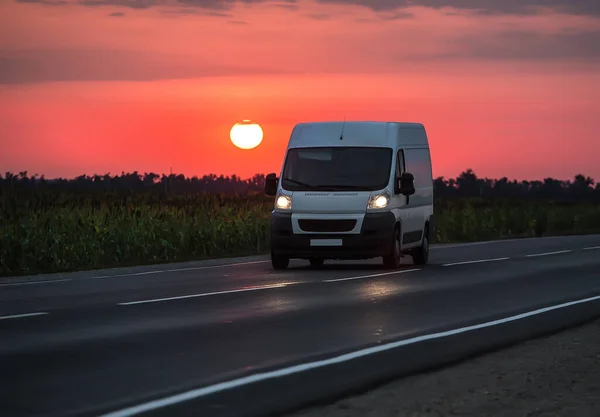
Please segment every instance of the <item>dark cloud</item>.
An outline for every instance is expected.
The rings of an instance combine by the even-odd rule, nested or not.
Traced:
[[[257,67],[242,67],[222,66],[210,64],[191,56],[119,50],[24,50],[20,51],[0,51],[0,84],[21,84],[43,82],[70,81],[147,81],[165,79],[186,79],[229,75],[268,74],[274,71]]]
[[[180,8],[178,9],[165,9],[160,11],[161,13],[170,17],[178,17],[182,15],[199,15],[201,14],[199,10],[191,8]],[[223,14],[225,13],[220,13],[220,15],[228,17],[232,17],[231,15]]]
[[[600,31],[583,31],[575,29],[563,30],[553,34],[542,34],[537,32],[518,30],[472,35],[465,35],[444,39],[444,48],[446,52],[429,54],[417,52],[411,54],[404,52],[397,56],[399,60],[404,62],[407,58],[413,61],[440,62],[448,60],[458,60],[513,61],[562,62],[566,63],[573,62],[599,64],[600,60]]]
[[[305,15],[311,19],[318,20],[329,20],[332,16],[328,14],[324,13],[312,13],[310,14]]]
[[[89,7],[95,7],[114,6],[135,9],[146,9],[159,6],[176,7],[187,7],[201,9],[227,11],[231,9],[238,3],[250,4],[259,3],[264,3],[270,0],[15,0],[16,2],[25,3],[31,3],[55,5],[77,4]],[[295,0],[283,0],[282,5],[291,4],[295,3]]]
[[[360,17],[355,19],[356,22],[363,23],[379,23],[383,20],[384,21],[391,21],[404,20],[416,18],[416,15],[412,13],[403,11],[387,11],[385,12],[380,12],[375,14],[374,17]]]
[[[125,13],[121,12],[114,12],[107,15],[110,17],[124,17],[125,15]]]
[[[380,14],[379,17],[384,20],[397,20],[412,19],[416,17],[413,13],[405,12],[399,11],[401,12],[395,12],[391,14]]]
[[[192,7],[196,7],[204,9],[219,10],[229,10],[233,8],[237,3],[250,4],[266,3],[269,0],[174,0],[174,2],[178,4]]]
[[[145,9],[156,6],[161,3],[157,0],[81,0],[77,3],[84,6],[98,7],[101,6],[117,6],[134,9]]]
[[[215,17],[233,17],[233,15],[232,14],[218,11],[207,11],[209,12],[200,13],[198,14]]]
[[[333,4],[347,4],[363,6],[376,11],[388,11],[417,6],[439,9],[448,7],[468,11],[486,14],[513,14],[524,15],[538,13],[540,8],[547,8],[557,12],[571,14],[600,16],[600,0],[594,0],[316,0],[320,3]]]
[[[488,15],[509,14],[524,15],[541,13],[544,8],[555,12],[578,15],[586,15],[600,17],[600,0],[316,0],[323,4],[354,5],[363,6],[377,12],[386,11],[395,11],[411,7],[418,6],[436,9],[448,8]],[[120,6],[135,9],[143,9],[160,5],[169,6],[185,6],[216,10],[230,10],[238,3],[248,4],[273,3],[268,0],[69,0],[14,0],[23,3],[35,3],[53,5],[61,5],[76,2],[85,6]],[[279,7],[294,9],[304,0],[281,0],[274,4]]]
[[[299,9],[299,7],[297,4],[291,3],[286,3],[282,4],[276,4],[273,6],[280,8],[288,10],[295,11]]]
[[[183,6],[178,8],[171,8],[161,9],[159,12],[170,17],[176,17],[184,15],[207,16],[211,17],[228,18],[232,19],[232,21],[239,22],[233,18],[235,18],[234,14],[229,12],[226,10],[220,10],[202,9],[195,7],[187,7]]]
[[[23,3],[40,4],[54,6],[61,6],[69,4],[69,2],[65,0],[14,0],[18,3]]]
[[[551,60],[558,59],[567,60],[571,59],[600,60],[600,31],[572,31],[564,31],[554,34],[542,34],[534,32],[516,31],[505,32],[494,36],[483,36],[458,38],[450,42],[449,48],[458,51],[452,55],[468,58],[514,60]]]

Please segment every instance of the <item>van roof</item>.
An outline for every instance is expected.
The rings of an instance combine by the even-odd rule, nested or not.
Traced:
[[[327,146],[370,146],[395,147],[401,142],[410,145],[427,145],[427,140],[423,124],[412,122],[352,121],[328,121],[324,122],[309,122],[297,124],[293,130],[287,148],[294,147]],[[342,135],[344,140],[339,140]],[[400,133],[402,129],[405,133]]]
[[[366,120],[362,121],[358,120],[356,121],[332,121],[310,122],[306,122],[297,124],[296,126],[312,125],[315,126],[324,126],[331,125],[340,126],[344,123],[346,126],[355,125],[361,125],[365,126],[374,125],[395,125],[399,128],[424,128],[423,124],[418,122],[409,122],[375,121],[370,121]]]

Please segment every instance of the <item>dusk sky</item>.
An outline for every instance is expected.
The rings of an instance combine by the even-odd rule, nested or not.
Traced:
[[[434,176],[454,177],[470,167],[480,176],[539,180],[549,176],[568,179],[581,172],[600,180],[600,0],[269,0],[0,0],[0,172],[28,171],[49,177],[128,172],[176,172],[191,176],[212,173],[248,177],[256,173],[278,172],[292,127],[297,122],[331,120],[415,121],[424,123],[430,137]],[[254,150],[236,149],[228,138],[231,126],[244,118],[260,123],[264,131],[263,143]]]

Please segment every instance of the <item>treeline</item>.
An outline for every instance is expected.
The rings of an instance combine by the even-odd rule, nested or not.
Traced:
[[[262,193],[266,176],[258,173],[251,178],[243,179],[235,175],[231,176],[218,176],[213,174],[202,176],[186,177],[182,174],[159,175],[154,173],[147,173],[141,174],[135,171],[131,173],[123,172],[119,175],[81,175],[70,179],[60,178],[48,179],[43,176],[28,176],[27,171],[16,174],[8,172],[4,175],[0,174],[0,188],[50,190],[58,192],[73,191],[91,192],[98,191],[112,191],[164,193],[178,195],[184,194],[211,193],[236,194],[255,193]]]
[[[257,174],[250,178],[244,179],[237,176],[207,175],[200,177],[186,177],[182,174],[160,175],[153,173],[123,172],[119,175],[83,175],[70,179],[59,178],[55,179],[48,179],[43,176],[28,176],[28,172],[12,173],[8,172],[4,175],[0,175],[0,190],[45,190],[59,192],[71,191],[87,193],[96,191],[101,192],[124,192],[128,193],[146,192],[171,195],[194,194],[205,192],[231,194],[262,193],[265,179],[264,174]],[[575,176],[573,180],[562,180],[547,178],[537,181],[525,181],[509,180],[505,177],[500,179],[480,178],[469,168],[457,177],[448,179],[441,177],[435,179],[434,184],[436,197],[447,198],[465,197],[537,199],[564,201],[600,201],[600,184],[596,184],[592,178],[582,175]]]
[[[559,201],[588,200],[600,201],[600,184],[596,184],[592,178],[580,174],[575,176],[573,180],[560,180],[548,177],[540,181],[525,181],[509,180],[505,177],[500,179],[478,178],[472,169],[468,169],[456,178],[446,180],[442,177],[436,178],[434,184],[436,196],[447,198],[460,197],[501,198],[534,199],[555,200]]]

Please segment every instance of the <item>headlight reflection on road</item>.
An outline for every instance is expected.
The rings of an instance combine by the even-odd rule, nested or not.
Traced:
[[[357,324],[357,328],[360,332],[364,332],[375,337],[378,343],[382,342],[386,335],[386,329],[390,328],[397,317],[392,317],[384,308],[376,309],[367,314],[362,317]],[[400,283],[387,280],[376,281],[376,280],[363,283],[358,290],[362,298],[370,301],[375,304],[390,296],[406,291],[408,287]]]
[[[303,283],[299,281],[283,281],[265,285],[249,286],[242,287],[243,290],[252,292],[259,296],[252,297],[244,300],[236,305],[224,305],[219,308],[217,313],[220,317],[220,321],[226,323],[232,323],[241,319],[246,319],[253,316],[263,316],[278,312],[288,311],[297,307],[297,300],[293,294],[287,294],[276,291],[270,291],[270,289],[282,288]],[[247,293],[246,291],[239,294]]]
[[[381,298],[402,292],[408,287],[399,283],[391,282],[389,280],[383,281],[379,281],[375,280],[375,281],[366,282],[362,284],[358,290],[362,297],[374,301]]]
[[[278,295],[269,295],[265,301],[261,305],[261,309],[263,309],[267,312],[275,312],[280,313],[291,310],[295,309],[299,309],[298,303],[293,297],[289,297]]]
[[[244,286],[240,288],[243,290],[260,290],[274,288],[279,288],[302,283],[303,282],[297,281],[281,281],[283,282],[278,282],[276,283],[263,285],[249,286]]]

